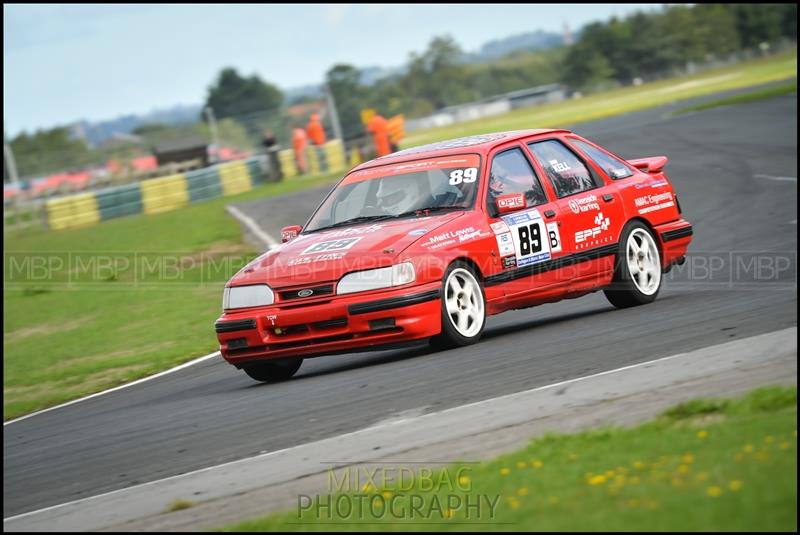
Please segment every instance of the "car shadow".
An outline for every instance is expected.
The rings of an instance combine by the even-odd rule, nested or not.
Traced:
[[[370,352],[364,352],[363,356],[359,355],[352,360],[304,373],[302,366],[297,376],[287,382],[289,383],[357,369],[388,364],[400,361],[417,358],[437,353],[448,353],[463,350],[459,348],[444,350],[435,350],[423,341],[419,345],[401,349]],[[486,329],[480,341],[474,346],[479,348],[488,341],[503,336],[585,318],[611,312],[623,312],[609,305],[597,306],[588,309],[571,312],[565,312],[541,318],[494,327]],[[336,359],[337,355],[313,357],[308,361],[319,359]],[[267,386],[271,383],[253,383],[250,387]],[[676,296],[665,296],[655,301],[670,300]],[[348,354],[352,359],[354,354]]]

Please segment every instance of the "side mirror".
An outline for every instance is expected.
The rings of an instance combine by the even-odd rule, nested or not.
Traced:
[[[281,233],[281,239],[283,243],[285,243],[293,239],[302,231],[302,227],[298,225],[287,226],[282,228]]]
[[[526,201],[524,193],[516,193],[512,194],[509,194],[498,196],[495,200],[497,211],[500,214],[512,212],[526,207]]]

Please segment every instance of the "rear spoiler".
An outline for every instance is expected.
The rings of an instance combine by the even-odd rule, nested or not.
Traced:
[[[648,173],[660,173],[668,161],[668,157],[664,156],[653,156],[655,157],[650,157],[628,160],[628,163],[641,170]]]

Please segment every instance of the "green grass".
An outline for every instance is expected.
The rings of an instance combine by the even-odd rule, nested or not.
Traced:
[[[691,106],[675,111],[672,115],[678,115],[720,107],[741,104],[768,99],[789,94],[796,94],[797,90],[797,84],[796,80],[789,83],[729,97],[725,98],[717,99]]]
[[[8,419],[152,374],[218,349],[213,324],[220,311],[222,286],[227,279],[259,252],[242,245],[240,226],[224,211],[225,204],[288,192],[330,182],[338,176],[328,175],[262,185],[245,194],[191,205],[187,208],[156,215],[127,217],[84,228],[60,231],[32,229],[4,234],[4,419]],[[39,258],[53,269],[40,268]]]
[[[307,506],[283,513],[228,526],[225,531],[306,531],[329,530],[436,531],[467,530],[559,531],[564,530],[640,531],[797,530],[796,426],[797,388],[770,387],[760,389],[739,400],[700,400],[676,407],[653,421],[633,428],[604,428],[571,435],[548,434],[531,442],[527,448],[482,464],[454,464],[428,477],[417,477],[413,484],[399,480],[376,488],[368,485],[360,491],[335,494],[333,502],[354,504],[351,515],[326,514],[325,510]],[[474,505],[480,498],[485,507],[479,512],[473,508],[469,517],[464,506],[468,497]],[[394,499],[396,514],[383,511],[382,502]],[[412,495],[417,497],[417,518],[411,518]],[[375,501],[375,508],[354,506],[358,503]],[[441,504],[441,514],[434,504]],[[317,498],[323,504],[328,498]]]
[[[757,59],[722,68],[711,69],[700,74],[680,77],[602,92],[581,98],[519,110],[492,117],[411,133],[401,143],[404,148],[457,137],[509,130],[536,128],[556,128],[641,110],[714,93],[788,79],[797,76],[797,59],[796,48],[792,50],[766,58]]]

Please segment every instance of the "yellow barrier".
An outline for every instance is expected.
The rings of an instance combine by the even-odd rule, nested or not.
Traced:
[[[93,193],[85,193],[54,199],[47,201],[48,222],[51,229],[57,230],[67,228],[97,224],[100,220],[100,215],[96,198]]]
[[[144,213],[149,214],[161,213],[179,208],[188,204],[189,197],[186,178],[184,174],[178,174],[165,177],[142,181],[140,185],[144,210]]]
[[[359,151],[357,147],[351,148],[350,167],[352,168],[356,167],[362,163],[362,159]]]
[[[341,171],[345,169],[346,165],[346,160],[344,146],[342,141],[338,139],[334,139],[325,144],[324,148],[326,156],[327,170],[331,172]]]
[[[292,178],[298,174],[297,165],[296,167],[294,151],[290,149],[286,149],[278,152],[278,157],[282,173],[284,178]]]
[[[227,196],[252,190],[252,183],[250,174],[247,167],[246,163],[241,161],[219,165],[218,169],[223,196]]]
[[[308,173],[312,175],[316,175],[320,173],[320,164],[319,157],[317,151],[316,146],[312,145],[306,148],[306,154],[308,169]]]

